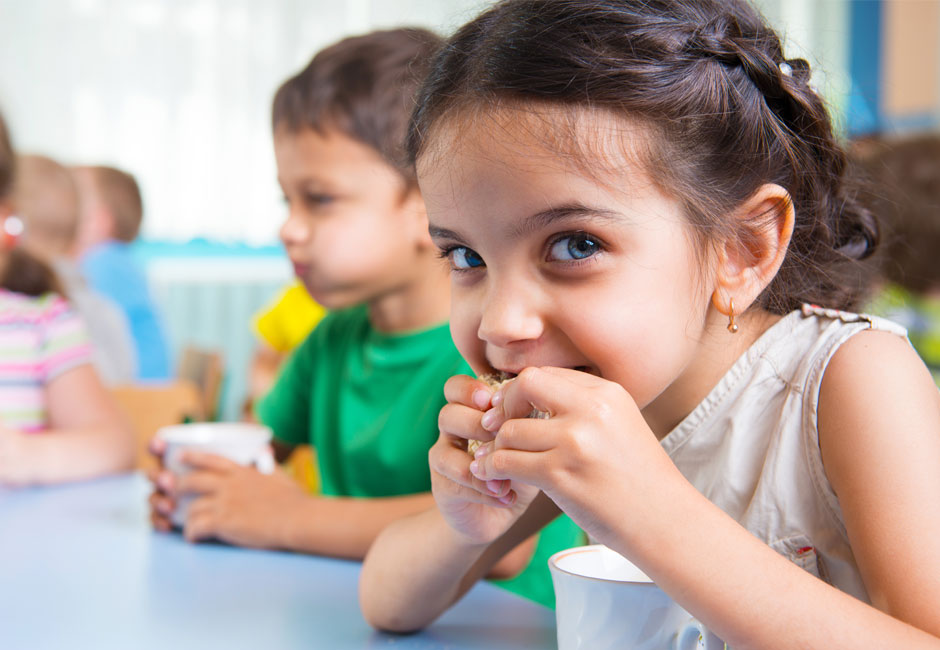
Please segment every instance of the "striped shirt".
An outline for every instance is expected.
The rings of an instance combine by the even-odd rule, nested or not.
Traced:
[[[32,297],[0,289],[0,427],[33,432],[48,428],[45,386],[64,372],[83,364],[90,363],[92,350],[82,323],[65,299],[55,294]]]

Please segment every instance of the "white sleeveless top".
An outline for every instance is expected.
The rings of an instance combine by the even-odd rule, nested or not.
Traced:
[[[730,369],[712,391],[661,443],[681,472],[701,493],[764,542],[800,566],[834,586],[866,602],[870,601],[850,547],[839,502],[826,476],[818,444],[817,413],[819,391],[824,371],[837,348],[854,334],[867,329],[886,330],[905,337],[905,329],[885,319],[804,305],[803,309],[789,313],[767,330]]]

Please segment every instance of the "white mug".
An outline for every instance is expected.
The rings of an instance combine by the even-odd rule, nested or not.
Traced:
[[[193,469],[180,459],[184,451],[195,451],[218,455],[245,466],[253,465],[263,474],[273,473],[275,464],[270,445],[272,433],[268,427],[259,424],[232,422],[213,423],[190,423],[160,428],[155,435],[167,444],[162,464],[175,475],[184,476]],[[180,496],[170,520],[175,526],[182,527],[185,522],[189,506],[196,496]]]
[[[640,570],[621,555],[603,545],[591,545],[559,551],[548,560],[555,591],[558,650],[590,649],[673,650],[722,650],[727,646],[658,587]]]

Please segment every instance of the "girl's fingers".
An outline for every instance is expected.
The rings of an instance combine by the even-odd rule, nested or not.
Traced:
[[[588,387],[604,381],[585,373],[568,369],[531,367],[525,369],[511,382],[501,388],[493,402],[496,410],[502,414],[504,419],[525,418],[534,410],[554,416],[568,411],[574,397],[585,392]]]
[[[559,425],[558,420],[531,418],[506,420],[499,429],[494,441],[488,449],[478,448],[478,455],[482,456],[499,449],[512,449],[533,452],[543,452],[555,448],[557,444],[556,430]]]
[[[488,503],[492,500],[507,496],[510,490],[509,482],[491,482],[481,481],[472,475],[469,468],[472,460],[465,450],[451,447],[435,445],[429,457],[429,463],[432,471],[453,484],[463,498],[473,493],[473,501],[479,503]]]
[[[475,460],[471,464],[471,472],[475,478],[486,482],[504,480],[510,480],[532,485],[541,489],[545,490],[546,477],[545,468],[547,464],[544,452],[537,452],[521,451],[513,449],[498,449],[483,457]]]
[[[489,407],[493,391],[482,381],[466,375],[457,375],[448,379],[444,386],[445,399],[450,403],[460,404],[480,410],[484,410]]]
[[[488,441],[493,439],[494,434],[484,429],[481,423],[481,414],[479,410],[456,403],[447,403],[441,410],[439,414],[439,429],[442,433],[468,440],[479,440]]]

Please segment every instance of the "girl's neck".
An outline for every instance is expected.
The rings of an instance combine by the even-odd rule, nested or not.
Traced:
[[[402,285],[393,290],[378,296],[368,302],[369,321],[376,330],[386,333],[399,333],[424,329],[447,322],[450,308],[450,279],[447,270],[434,253],[429,252],[427,256],[422,256],[414,266],[414,271]]]
[[[710,317],[705,329],[699,355],[686,369],[679,378],[641,412],[657,438],[661,440],[670,432],[701,403],[736,362],[781,316],[761,310],[754,309],[738,318],[739,330],[733,334],[726,330],[726,317],[716,313]]]

